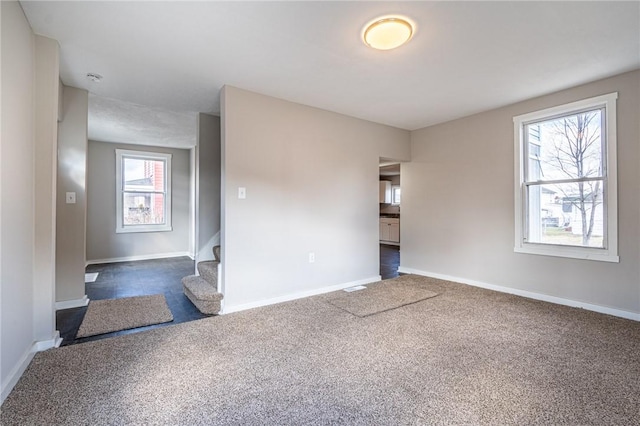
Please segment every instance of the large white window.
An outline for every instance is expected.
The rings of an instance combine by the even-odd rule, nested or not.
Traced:
[[[171,154],[116,149],[116,183],[117,233],[171,231]]]
[[[515,252],[617,262],[617,197],[616,174],[616,106],[617,92],[531,113],[514,117],[514,124],[516,147],[515,170],[516,174],[515,209],[516,236]]]

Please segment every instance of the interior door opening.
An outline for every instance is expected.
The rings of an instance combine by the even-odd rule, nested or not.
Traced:
[[[401,240],[400,236],[401,222],[401,171],[400,162],[381,158],[379,165],[379,233],[380,255],[380,274],[383,279],[393,278],[398,276],[398,269],[400,262],[400,252]]]

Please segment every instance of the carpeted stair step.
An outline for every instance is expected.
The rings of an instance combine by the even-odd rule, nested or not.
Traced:
[[[215,287],[217,287],[218,283],[218,269],[219,261],[202,261],[197,264],[198,273],[199,273],[201,277]]]
[[[221,301],[223,297],[222,293],[217,292],[217,288],[201,277],[193,275],[182,278],[183,289],[185,294],[194,305],[204,314],[218,314],[221,308]]]

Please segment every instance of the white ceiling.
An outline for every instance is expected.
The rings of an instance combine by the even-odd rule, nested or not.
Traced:
[[[196,113],[171,111],[161,108],[138,105],[128,102],[95,95],[90,93],[89,98],[89,138],[96,141],[125,143],[143,145],[187,148],[195,145],[197,120]]]
[[[91,91],[89,131],[91,139],[192,147],[195,142],[195,112],[219,113],[219,90],[226,84],[380,123],[411,130],[487,110],[640,67],[640,3],[634,2],[173,2],[20,2],[35,32],[60,41],[60,75],[64,84]],[[390,13],[403,14],[417,23],[415,35],[407,45],[392,51],[374,51],[363,44],[360,37],[362,26],[373,18]],[[101,83],[92,83],[85,77],[89,71],[105,76]]]

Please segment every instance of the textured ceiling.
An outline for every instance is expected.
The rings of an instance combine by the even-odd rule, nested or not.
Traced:
[[[127,102],[89,94],[89,139],[104,142],[114,142],[155,146],[164,146],[180,148],[187,148],[195,146],[196,136],[197,117],[196,113],[170,111],[159,108],[142,106]]]
[[[200,2],[25,2],[21,4],[35,32],[59,40],[61,76],[63,83],[91,91],[90,137],[105,140],[117,138],[154,144],[195,142],[194,133],[181,134],[198,112],[219,113],[219,89],[226,84],[364,119],[411,130],[483,111],[640,67],[640,2]],[[363,44],[360,37],[362,26],[376,16],[392,13],[404,14],[417,23],[415,35],[407,45],[393,51],[374,51]],[[101,73],[105,80],[98,84],[87,81],[87,72]]]

